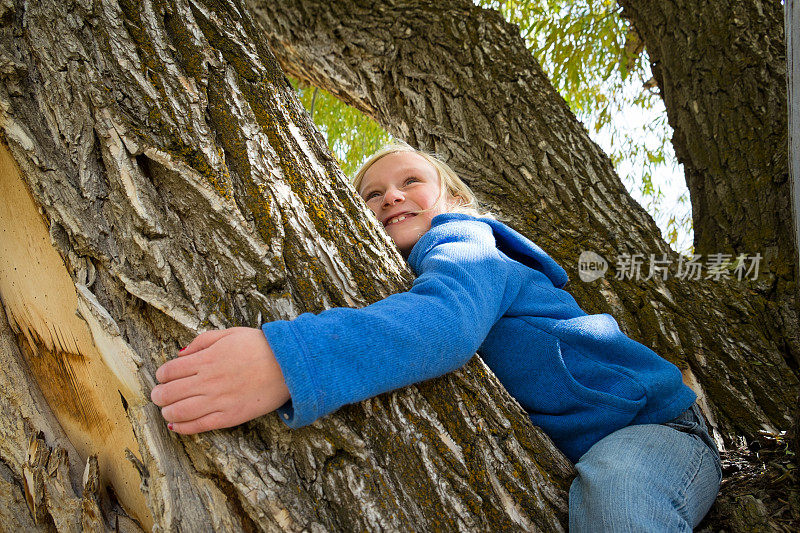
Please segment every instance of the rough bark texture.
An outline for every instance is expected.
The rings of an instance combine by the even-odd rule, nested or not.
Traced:
[[[363,305],[406,287],[411,275],[377,223],[350,189],[271,55],[240,6],[225,2],[5,2],[0,3],[0,126],[3,136],[0,211],[4,227],[0,292],[9,324],[4,329],[0,368],[16,368],[0,390],[3,442],[0,453],[0,510],[3,526],[66,530],[101,528],[183,530],[452,530],[565,529],[566,489],[573,469],[477,359],[455,374],[348,408],[303,430],[289,431],[273,414],[231,430],[184,438],[169,433],[157,409],[148,401],[155,368],[203,328],[258,324],[336,305]],[[84,464],[89,464],[87,481],[79,481]]]
[[[784,32],[784,8],[780,2],[764,2],[760,0],[684,1],[619,0],[625,15],[643,38],[674,134],[672,141],[679,161],[683,164],[693,210],[696,254],[722,252],[731,254],[761,252],[774,275],[753,287],[756,297],[763,298],[769,319],[765,321],[765,334],[780,340],[785,359],[796,374],[800,365],[800,286],[797,282],[797,242],[793,233],[787,142],[786,46]],[[743,516],[779,516],[770,498],[739,488],[738,506]],[[796,455],[800,449],[800,397],[795,403],[794,426],[787,435]],[[782,499],[793,502],[795,526],[800,519],[798,483],[793,483],[794,489]],[[786,481],[778,463],[764,467],[763,471],[778,470],[777,475],[763,477]],[[752,530],[752,520],[738,519],[742,530]]]
[[[609,160],[589,138],[526,49],[517,28],[504,22],[497,12],[483,10],[466,1],[424,2],[345,2],[249,0],[286,72],[323,88],[375,118],[393,134],[417,146],[438,152],[458,171],[486,203],[541,246],[566,268],[573,281],[567,286],[587,311],[612,313],[627,333],[685,369],[686,380],[698,391],[717,434],[731,446],[743,435],[751,439],[763,429],[774,431],[790,428],[790,413],[797,396],[797,379],[786,359],[787,340],[775,332],[765,299],[750,297],[757,286],[774,281],[776,274],[769,271],[755,283],[728,279],[679,280],[676,276],[677,257],[662,239],[654,221],[625,191]],[[665,254],[674,263],[665,281],[658,273],[647,281],[605,277],[591,284],[579,282],[576,263],[581,250],[592,250],[613,262],[619,253]]]
[[[786,64],[782,6],[780,2],[763,2],[759,0],[671,1],[622,1],[624,12],[644,40],[675,133],[673,140],[679,160],[684,164],[695,217],[695,245],[699,253],[715,251],[740,252],[765,251],[773,257],[774,273],[788,277],[794,264],[787,157]]]
[[[696,254],[722,252],[732,254],[761,252],[774,276],[755,288],[766,301],[772,335],[786,345],[781,348],[796,372],[800,363],[800,330],[798,316],[796,275],[797,249],[793,234],[787,141],[786,50],[784,36],[783,7],[780,2],[755,0],[658,0],[620,0],[624,12],[644,41],[666,107],[669,122],[674,130],[673,143],[679,161],[683,163],[692,205]]]
[[[48,487],[39,461],[28,461],[30,446],[68,449],[72,493],[47,506],[24,504],[41,527],[50,527],[75,506],[83,465],[98,456],[102,521],[174,530],[563,529],[571,469],[477,360],[453,375],[349,407],[302,430],[290,432],[271,415],[234,429],[184,439],[169,434],[148,398],[155,367],[202,328],[254,324],[332,305],[362,305],[408,285],[409,274],[376,223],[352,193],[247,16],[238,6],[219,2],[0,2],[0,127],[14,160],[2,169],[2,183],[21,199],[0,203],[14,228],[25,227],[2,252],[0,291],[14,341],[0,353],[3,363],[15,357],[24,380],[10,379],[0,394],[3,425],[18,419],[12,447],[0,448],[0,483],[11,488],[0,509],[22,509],[27,471]],[[728,281],[620,280],[608,277],[590,285],[578,282],[576,261],[581,249],[593,250],[612,260],[619,253],[666,254],[675,260],[652,220],[627,194],[608,161],[556,95],[511,26],[466,2],[355,4],[314,2],[258,3],[257,10],[286,69],[329,90],[373,115],[399,137],[444,154],[488,203],[552,254],[571,274],[570,288],[587,311],[613,313],[627,333],[684,367],[720,437],[730,442],[789,425],[788,407],[797,395],[797,381],[783,357],[781,341],[765,333],[768,316],[761,300],[747,298],[753,284]],[[37,383],[53,414],[38,399],[24,400]],[[63,296],[47,306],[35,297],[52,291]],[[50,291],[35,286],[57,276],[62,282]],[[139,503],[125,491],[145,495]]]

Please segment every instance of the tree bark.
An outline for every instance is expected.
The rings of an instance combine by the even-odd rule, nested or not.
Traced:
[[[0,457],[0,482],[14,490],[0,501],[0,509],[21,509],[28,475],[43,496],[27,499],[31,520],[48,527],[72,513],[81,488],[80,471],[97,455],[100,491],[85,490],[87,524],[96,500],[106,526],[198,530],[563,529],[571,468],[477,359],[453,375],[349,407],[304,429],[290,432],[272,415],[234,429],[185,438],[169,434],[148,398],[155,368],[202,328],[252,324],[336,305],[362,305],[408,286],[409,273],[381,230],[349,188],[245,12],[238,5],[219,2],[0,3],[0,127],[14,161],[3,167],[2,184],[20,196],[2,195],[3,227],[22,231],[3,241],[0,293],[14,340],[0,357],[20,362],[18,374],[0,394],[3,421],[22,420]],[[295,2],[260,12],[292,35],[274,44],[286,66],[364,108],[410,142],[442,152],[495,208],[557,258],[576,281],[575,250],[590,249],[610,257],[623,252],[670,253],[651,219],[628,196],[606,159],[550,87],[511,26],[467,3],[437,3],[447,16],[415,3],[367,8]],[[723,438],[755,434],[761,427],[784,428],[798,383],[781,356],[778,342],[763,335],[763,305],[746,299],[746,283],[652,279],[645,284],[606,278],[592,285],[573,282],[572,291],[588,312],[612,312],[629,334],[685,367],[687,378],[706,393],[706,409]],[[68,449],[72,491],[50,489],[42,472],[44,446]],[[23,399],[37,389],[48,402]]]
[[[452,375],[349,407],[302,430],[289,431],[273,414],[233,429],[183,438],[169,433],[149,395],[155,369],[203,328],[258,324],[332,306],[360,306],[407,287],[412,276],[380,227],[348,185],[246,12],[234,2],[0,2],[0,125],[3,135],[0,213],[3,229],[0,293],[9,325],[2,328],[2,373],[0,470],[2,526],[48,529],[276,530],[564,529],[572,467],[477,359]]]
[[[573,281],[568,288],[587,312],[610,312],[629,335],[683,368],[686,381],[696,390],[718,437],[734,447],[742,436],[752,440],[763,429],[775,431],[789,428],[798,388],[784,336],[775,331],[765,298],[752,298],[756,288],[776,275],[771,271],[755,282],[733,278],[691,280],[676,278],[677,255],[665,243],[651,217],[627,194],[611,164],[553,89],[520,38],[517,28],[505,22],[498,13],[479,8],[466,1],[343,2],[248,0],[285,71],[302,80],[325,89],[374,118],[392,134],[422,148],[437,151],[455,168],[484,202],[540,245],[566,268]],[[606,276],[593,283],[579,283],[576,261],[582,250],[591,250],[613,262],[620,253],[654,255],[672,262],[666,281],[657,273],[647,281]]]
[[[619,0],[624,14],[643,38],[674,135],[672,140],[678,160],[683,164],[693,209],[696,254],[723,252],[732,254],[762,252],[773,275],[753,287],[756,295],[763,300],[767,316],[764,333],[776,339],[790,367],[797,373],[800,363],[800,286],[797,282],[797,242],[794,238],[788,156],[788,129],[784,8],[781,3],[756,0],[722,0],[695,2],[672,0],[663,2]],[[794,425],[787,436],[796,454],[800,447],[800,396],[795,402]],[[759,506],[746,504],[742,508],[753,512]]]

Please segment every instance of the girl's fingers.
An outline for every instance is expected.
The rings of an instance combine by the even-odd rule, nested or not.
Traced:
[[[166,362],[157,369],[155,377],[162,384],[189,377],[198,374],[199,362],[197,357],[188,358],[180,357]]]
[[[216,411],[216,409],[206,396],[195,396],[186,398],[162,408],[161,413],[165,420],[170,423],[183,423],[198,419]]]
[[[151,392],[151,401],[159,407],[164,407],[187,398],[203,394],[202,384],[195,374],[190,376],[156,385]]]
[[[167,362],[157,370],[156,377],[160,383],[151,390],[151,400],[162,408],[162,415],[175,432],[189,434],[234,426],[270,412],[286,402],[290,396],[280,369],[266,338],[260,328],[240,328],[207,332],[198,336],[184,352],[183,356]]]
[[[222,338],[232,333],[235,328],[228,328],[230,329],[216,330],[210,330],[202,333],[197,336],[184,348],[177,354],[181,357],[187,356],[202,350],[210,346]]]
[[[197,374],[198,369],[200,362],[195,358],[188,358],[187,356],[193,355],[212,346],[221,339],[235,332],[235,330],[240,328],[230,328],[223,330],[210,330],[200,334],[185,348],[180,352],[178,358],[170,360],[157,369],[156,374],[156,379],[161,383],[166,383],[178,379]]]
[[[206,431],[228,427],[232,424],[225,423],[225,415],[220,411],[216,411],[190,421],[170,423],[168,426],[170,430],[180,434],[190,435]]]

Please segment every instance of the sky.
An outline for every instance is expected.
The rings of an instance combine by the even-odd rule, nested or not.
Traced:
[[[668,223],[671,215],[679,220],[691,217],[691,207],[688,188],[686,187],[683,166],[677,162],[671,143],[667,142],[665,146],[666,164],[657,166],[652,177],[652,184],[655,191],[661,190],[662,197],[655,199],[642,193],[642,161],[624,160],[617,165],[617,171],[623,183],[631,195],[654,219],[667,242]],[[626,133],[628,137],[637,139],[653,148],[659,144],[659,139],[655,134],[648,132],[645,126],[653,121],[665,116],[664,102],[660,102],[650,110],[639,107],[623,109],[612,116],[612,121],[618,133]],[[605,127],[596,133],[593,128],[588,128],[590,137],[607,153],[612,153],[611,127]],[[680,228],[676,243],[671,246],[676,251],[688,254],[693,242],[693,232],[690,228]],[[672,128],[663,121],[668,130],[666,138],[671,138]],[[634,86],[631,90],[640,90]]]

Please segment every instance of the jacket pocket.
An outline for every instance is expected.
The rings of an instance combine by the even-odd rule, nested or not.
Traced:
[[[610,408],[623,412],[637,413],[646,403],[646,390],[641,384],[615,365],[606,364],[602,361],[583,353],[561,340],[556,338],[559,348],[560,360],[572,390],[576,396],[591,404]]]
[[[598,406],[602,412],[609,410],[625,414],[624,418],[629,421],[644,406],[646,399],[644,388],[628,376],[585,356],[564,343],[556,336],[532,324],[528,317],[503,317],[492,329],[479,350],[485,361],[507,389],[530,414],[534,412],[551,415],[583,415],[592,418],[598,415]]]

